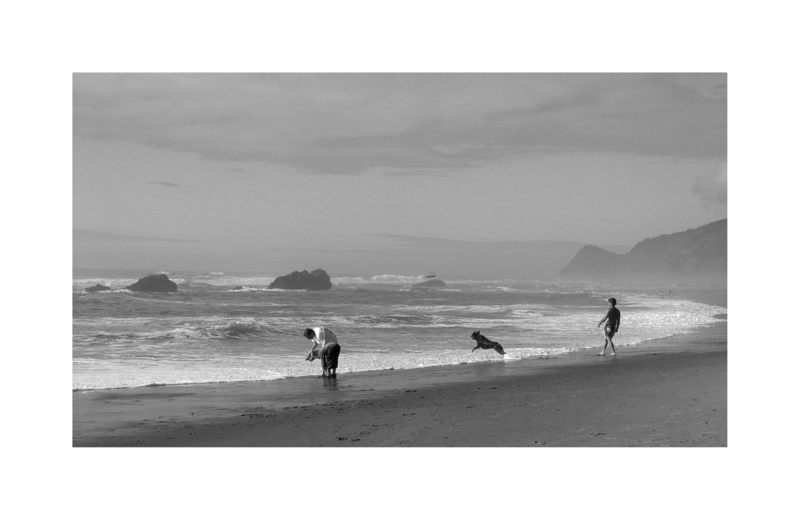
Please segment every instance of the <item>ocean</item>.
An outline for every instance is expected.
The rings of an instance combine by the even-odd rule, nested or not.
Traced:
[[[672,299],[634,292],[610,293],[592,285],[510,280],[445,280],[447,288],[419,290],[412,287],[424,277],[387,274],[371,276],[332,276],[334,287],[328,291],[292,291],[267,289],[274,276],[218,272],[198,273],[167,272],[180,288],[176,293],[147,294],[130,292],[123,288],[149,272],[77,271],[73,277],[73,389],[82,390],[212,382],[269,380],[322,374],[319,361],[304,361],[311,343],[301,335],[306,327],[325,326],[337,333],[342,349],[338,373],[485,362],[505,362],[534,357],[545,358],[579,350],[602,348],[603,336],[596,323],[605,315],[609,295],[617,298],[623,321],[614,343],[620,348],[714,324],[727,309],[681,299],[679,290]],[[484,350],[470,351],[476,344],[469,336],[475,329],[504,346],[506,357]],[[91,294],[83,290],[99,282],[113,290]]]

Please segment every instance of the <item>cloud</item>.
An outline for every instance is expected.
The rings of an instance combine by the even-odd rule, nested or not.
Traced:
[[[534,248],[538,247],[551,248],[562,248],[566,247],[570,249],[584,245],[578,242],[572,241],[546,240],[503,240],[499,241],[493,240],[464,240],[392,234],[375,234],[374,236],[385,238],[401,247],[414,248],[445,249],[484,248],[495,249],[501,247],[506,248]]]
[[[522,154],[582,150],[684,158],[724,158],[726,151],[726,79],[724,74],[658,75],[636,74],[75,74],[74,79],[74,130],[77,138],[116,140],[196,154],[210,161],[271,163],[311,173],[355,174],[368,171],[421,172],[465,168]]]
[[[722,162],[715,171],[708,175],[703,175],[697,177],[693,186],[693,193],[705,204],[711,207],[725,208],[727,204],[727,162]]]
[[[199,240],[173,238],[169,238],[150,236],[145,236],[129,235],[121,233],[80,229],[73,229],[73,242],[202,242]]]
[[[178,184],[166,181],[152,181],[148,184],[161,185],[159,186],[172,187],[183,187],[183,185]]]

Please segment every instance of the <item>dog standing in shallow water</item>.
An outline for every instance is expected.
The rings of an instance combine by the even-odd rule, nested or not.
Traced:
[[[477,344],[472,350],[474,352],[477,348],[486,349],[493,349],[501,355],[505,355],[503,348],[499,343],[490,340],[481,334],[479,330],[474,331],[471,336],[472,339],[476,340]]]

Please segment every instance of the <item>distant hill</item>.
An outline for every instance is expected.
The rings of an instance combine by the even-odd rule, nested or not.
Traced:
[[[727,271],[727,219],[723,219],[695,229],[646,239],[638,243],[627,254],[620,254],[590,245],[583,247],[561,272],[562,276],[572,279],[663,283],[667,282],[706,283],[718,284],[725,283]]]

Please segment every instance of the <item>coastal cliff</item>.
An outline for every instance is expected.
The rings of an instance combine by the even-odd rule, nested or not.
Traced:
[[[591,245],[583,247],[560,273],[564,278],[591,280],[616,280],[667,282],[673,283],[703,281],[717,283],[725,281],[727,273],[727,218],[697,228],[647,239],[637,243],[627,254],[619,254]]]

